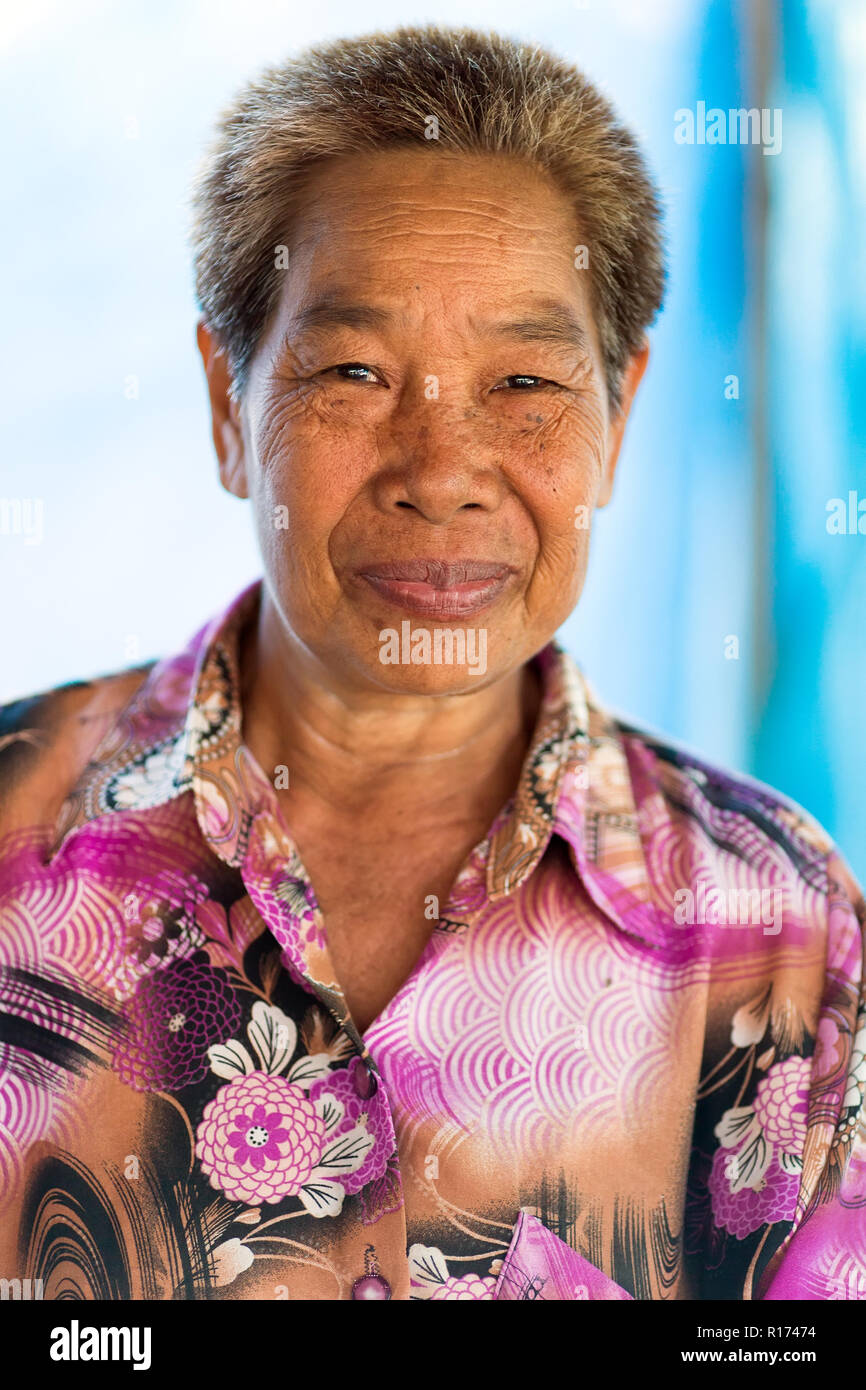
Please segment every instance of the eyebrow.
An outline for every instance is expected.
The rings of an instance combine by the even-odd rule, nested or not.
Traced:
[[[490,325],[487,331],[500,337],[512,337],[525,342],[544,342],[576,348],[583,352],[589,352],[589,340],[586,332],[576,315],[568,306],[556,304],[516,320],[502,321]]]
[[[535,312],[525,314],[519,318],[485,323],[480,329],[485,337],[513,338],[523,342],[535,342],[575,348],[580,352],[589,353],[590,345],[586,331],[572,309],[567,304],[553,303]],[[293,318],[290,330],[292,335],[321,328],[336,327],[382,330],[395,321],[395,314],[378,306],[351,302],[328,295],[302,308]]]
[[[299,310],[290,323],[292,331],[298,333],[324,327],[344,326],[356,328],[384,329],[395,317],[386,310],[370,305],[350,303],[328,295]]]

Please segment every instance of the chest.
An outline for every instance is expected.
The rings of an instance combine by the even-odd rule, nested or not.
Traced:
[[[409,908],[402,912],[391,909],[369,925],[360,920],[357,905],[347,910],[328,914],[325,920],[330,954],[350,1012],[362,1034],[393,999],[407,979],[421,955],[435,924],[435,919],[416,921],[408,917]]]
[[[349,858],[308,856],[307,868],[322,912],[329,953],[351,1014],[362,1034],[399,991],[417,963],[446,904],[458,866],[457,851],[443,850],[438,856],[429,850],[422,857],[366,854]]]

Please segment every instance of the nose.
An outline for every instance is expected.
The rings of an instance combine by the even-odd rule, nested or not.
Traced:
[[[441,400],[421,399],[390,418],[386,437],[380,440],[381,465],[373,482],[376,507],[388,514],[398,510],[414,511],[432,524],[445,525],[462,510],[475,509],[492,512],[499,506],[507,490],[497,453],[489,438],[485,439],[479,411],[473,407],[458,408]]]

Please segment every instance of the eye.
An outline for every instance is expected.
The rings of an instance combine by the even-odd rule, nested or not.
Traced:
[[[525,391],[541,389],[548,387],[555,389],[562,389],[557,382],[541,377],[528,374],[514,374],[504,379],[504,385],[511,389],[515,389],[519,391]],[[501,390],[503,385],[499,385],[493,390]]]
[[[333,372],[340,375],[342,379],[361,382],[371,379],[379,380],[377,374],[374,369],[360,362],[350,362],[339,364],[325,371],[323,375]]]

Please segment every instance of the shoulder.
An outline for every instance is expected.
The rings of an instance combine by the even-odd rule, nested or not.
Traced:
[[[96,750],[118,722],[155,667],[157,663],[153,662],[82,680],[74,680],[0,706],[0,835],[53,821],[67,795]]]
[[[639,819],[645,836],[660,836],[668,840],[687,841],[708,866],[722,868],[732,877],[753,871],[763,877],[780,870],[831,897],[837,891],[853,900],[862,914],[862,893],[834,839],[812,814],[792,798],[752,776],[716,763],[682,742],[619,713],[607,711],[628,760]]]

